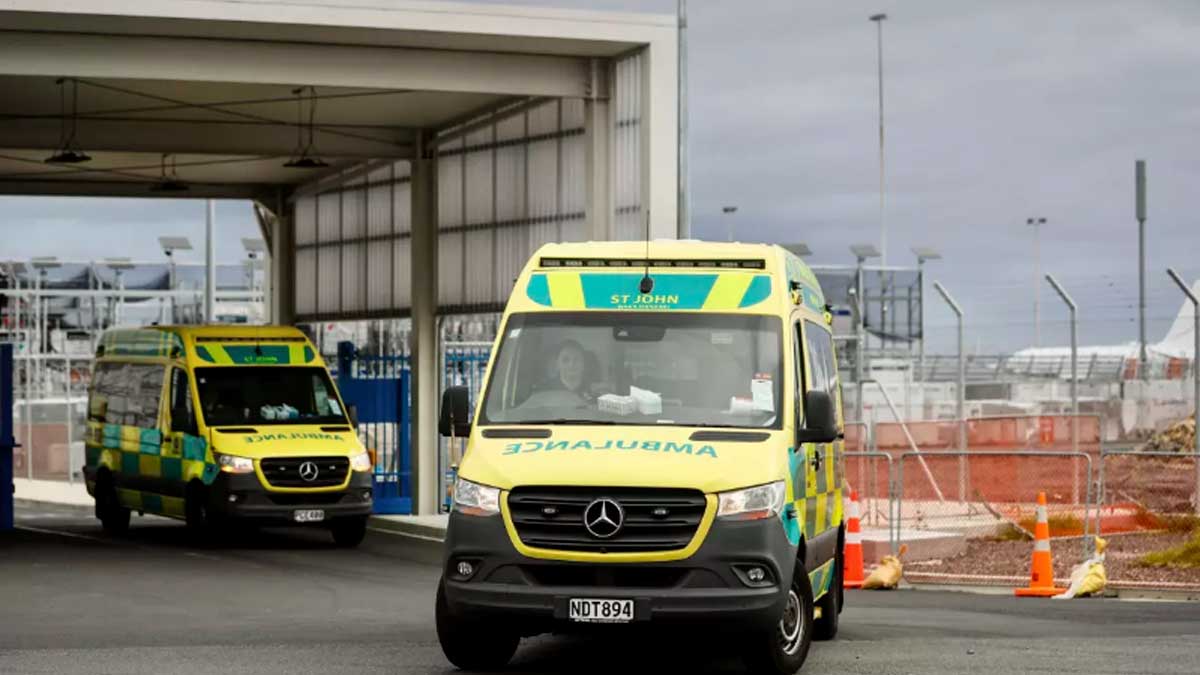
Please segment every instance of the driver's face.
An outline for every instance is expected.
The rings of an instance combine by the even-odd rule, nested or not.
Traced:
[[[584,363],[583,354],[577,348],[569,347],[560,352],[557,362],[560,379],[567,390],[576,391],[581,387],[583,379]]]

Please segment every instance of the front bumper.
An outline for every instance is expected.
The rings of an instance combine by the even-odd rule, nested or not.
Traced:
[[[740,629],[753,630],[773,626],[780,618],[792,576],[796,554],[777,518],[747,522],[714,521],[701,547],[689,558],[672,562],[596,564],[536,559],[519,554],[508,537],[501,516],[482,517],[451,513],[444,553],[443,578],[447,603],[454,613],[491,614],[499,620],[512,621],[531,633],[551,630],[567,622],[570,598],[634,599],[634,622],[735,625]],[[749,584],[744,576],[745,566],[758,566],[768,571],[769,580],[760,585]],[[468,580],[457,575],[458,562],[470,561],[476,569]]]
[[[321,491],[279,492],[266,490],[255,474],[232,474],[221,472],[209,487],[209,511],[219,517],[261,524],[295,524],[294,511],[319,509],[324,511],[325,517],[317,525],[341,518],[366,516],[372,513],[372,474],[368,472],[352,472],[348,487],[335,491]]]

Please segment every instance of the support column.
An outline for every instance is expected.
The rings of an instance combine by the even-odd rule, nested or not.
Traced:
[[[269,301],[270,323],[282,325],[290,325],[295,323],[295,259],[293,205],[279,206],[272,220],[268,271],[270,275]]]
[[[584,100],[585,150],[585,206],[588,234],[593,241],[604,241],[612,239],[612,220],[616,211],[612,189],[612,175],[610,130],[613,124],[610,105],[611,91],[609,84],[612,80],[611,63],[593,58],[591,68],[590,97]]]
[[[424,139],[419,137],[417,157],[411,163],[411,318],[412,322],[411,341],[412,408],[411,429],[410,485],[414,515],[429,515],[438,513],[438,443],[437,421],[439,401],[437,310],[438,248],[436,160],[425,156]]]
[[[652,41],[643,60],[641,135],[642,157],[642,196],[644,208],[649,208],[652,238],[675,239],[679,237],[678,204],[678,170],[678,36],[673,33],[668,38]]]

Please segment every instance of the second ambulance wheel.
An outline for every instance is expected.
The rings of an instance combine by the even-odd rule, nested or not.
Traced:
[[[353,517],[340,518],[333,521],[331,528],[331,533],[334,540],[339,546],[350,548],[358,546],[365,537],[367,522],[367,516],[357,516]]]

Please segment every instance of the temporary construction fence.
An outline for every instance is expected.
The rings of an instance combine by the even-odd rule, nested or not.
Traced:
[[[1099,415],[1082,415],[1058,414],[1050,415],[972,417],[963,422],[956,420],[938,420],[891,422],[878,422],[872,426],[872,449],[894,453],[911,451],[970,450],[1029,450],[1082,452],[1094,454],[1100,452],[1102,421]],[[966,447],[960,447],[960,427],[966,424]],[[1074,442],[1075,423],[1078,424],[1078,445]]]

